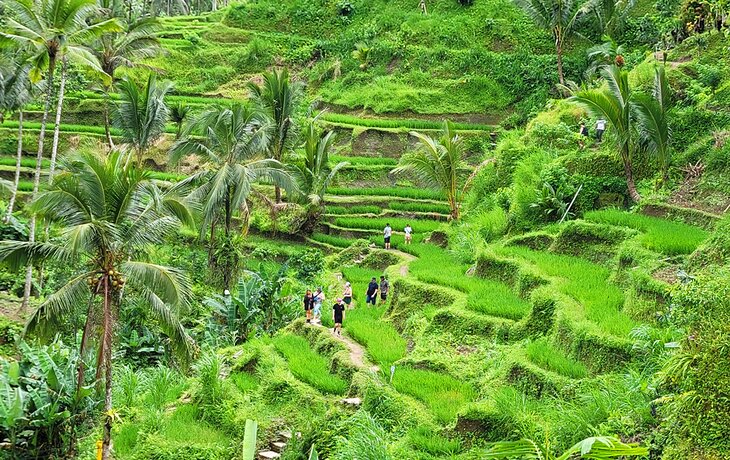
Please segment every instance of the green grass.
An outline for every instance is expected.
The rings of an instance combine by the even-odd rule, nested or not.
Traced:
[[[461,451],[461,442],[457,439],[449,439],[434,432],[426,427],[417,427],[409,432],[409,440],[414,449],[438,457],[445,456],[449,456],[457,454]]]
[[[372,205],[357,205],[352,207],[338,206],[327,206],[325,210],[326,214],[335,214],[339,215],[346,214],[379,214],[382,212],[382,208],[378,206]]]
[[[273,340],[274,347],[287,359],[291,373],[300,380],[325,393],[341,395],[346,392],[348,384],[343,379],[330,373],[328,360],[311,349],[305,338],[286,334],[277,336]]]
[[[382,230],[385,226],[389,222],[394,232],[402,232],[406,225],[410,223],[413,229],[414,233],[418,233],[431,232],[440,226],[441,222],[437,221],[421,220],[387,217],[337,217],[334,221],[334,225],[345,228],[375,230]]]
[[[329,235],[321,233],[314,233],[311,235],[311,239],[318,242],[341,248],[345,248],[351,245],[354,240],[346,238],[333,235]]]
[[[353,165],[374,166],[390,166],[394,167],[398,164],[398,160],[394,158],[382,157],[345,156],[341,155],[330,155],[330,161],[334,164],[345,161]]]
[[[529,360],[538,366],[543,368],[570,378],[578,379],[586,377],[588,373],[587,369],[582,363],[567,356],[560,350],[552,346],[547,339],[543,337],[528,344],[526,348],[526,354]]]
[[[671,221],[649,216],[617,210],[588,211],[583,218],[586,220],[601,223],[629,227],[643,232],[639,239],[642,245],[649,249],[669,255],[690,254],[708,237],[708,232],[700,228],[679,222]]]
[[[474,400],[476,395],[472,387],[468,384],[449,375],[438,373],[428,370],[400,367],[396,369],[392,384],[400,392],[412,396],[426,404],[440,423],[448,423],[453,421],[460,409],[466,404]]]
[[[259,382],[255,376],[246,372],[235,372],[230,375],[230,379],[238,389],[240,392],[245,393],[251,391],[258,387]]]
[[[630,331],[636,326],[636,322],[622,311],[624,300],[624,296],[620,288],[608,281],[611,273],[609,269],[577,257],[535,251],[524,247],[506,247],[499,250],[502,254],[523,259],[533,264],[545,275],[562,278],[562,282],[557,283],[560,290],[577,301],[582,305],[585,317],[607,333],[622,337],[627,337]]]
[[[0,165],[9,166],[16,167],[16,158],[8,156],[0,156]],[[36,164],[36,159],[32,158],[22,157],[21,160],[21,166],[28,168],[35,168]],[[50,160],[44,159],[42,162],[42,168],[46,169],[50,167]]]
[[[346,114],[330,113],[323,113],[320,117],[322,120],[333,123],[374,128],[398,129],[402,128],[416,130],[437,130],[442,129],[444,123],[439,121],[412,119],[399,119],[389,118],[385,119],[379,118],[361,118]],[[453,123],[456,130],[478,130],[491,131],[493,127],[485,124],[467,123]]]
[[[228,444],[230,440],[228,436],[204,422],[198,420],[199,416],[198,409],[195,405],[181,405],[175,411],[170,418],[162,426],[160,433],[165,439],[171,442],[202,444]]]
[[[392,201],[388,206],[389,209],[407,212],[423,212],[432,213],[449,214],[450,210],[449,206],[445,204],[433,203],[405,202]]]
[[[100,135],[105,135],[105,128],[102,126],[97,126],[78,124],[60,123],[60,131],[68,133],[88,134],[102,136]],[[23,121],[23,129],[37,131],[42,127],[40,122]],[[19,123],[15,120],[7,120],[3,123],[2,128],[9,128],[16,129]],[[165,129],[165,133],[177,133],[177,128],[173,125],[168,125]],[[110,131],[113,136],[118,136],[122,133],[119,129],[111,127]],[[47,129],[51,129],[54,127],[49,123]]]
[[[423,245],[415,249],[419,259],[412,262],[409,267],[409,272],[419,280],[423,282],[451,288],[466,294],[467,300],[467,308],[476,312],[492,316],[515,320],[519,320],[531,311],[530,303],[516,296],[511,288],[502,282],[465,275],[469,266],[460,262],[444,249],[431,245]],[[438,266],[438,270],[433,269]]]
[[[417,199],[445,200],[445,196],[443,192],[422,188],[390,187],[360,188],[350,187],[329,187],[327,193],[332,195],[353,196],[386,196]]]

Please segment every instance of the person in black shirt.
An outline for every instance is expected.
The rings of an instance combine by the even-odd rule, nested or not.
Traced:
[[[306,323],[311,323],[312,315],[312,311],[314,302],[313,298],[312,291],[308,289],[305,294],[303,301],[306,318]]]
[[[376,305],[377,295],[378,289],[379,291],[379,286],[375,277],[373,277],[368,285],[366,293],[366,304],[371,304],[374,306]]]
[[[345,315],[345,310],[346,308],[341,298],[338,298],[336,302],[333,307],[333,317],[334,327],[333,332],[339,336],[341,336],[341,331],[343,322]]]

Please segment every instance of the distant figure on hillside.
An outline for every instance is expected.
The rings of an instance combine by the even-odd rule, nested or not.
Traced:
[[[312,315],[313,303],[314,305],[312,291],[309,289],[307,289],[304,298],[303,302],[306,318],[306,323],[311,323]]]
[[[321,324],[321,310],[324,299],[325,301],[325,296],[323,292],[321,287],[318,287],[313,297],[313,311],[314,321],[319,321]]]
[[[350,282],[346,282],[345,285],[343,293],[343,300],[348,309],[349,308],[350,308],[352,300],[352,287]]]
[[[405,244],[411,244],[412,240],[412,228],[409,223],[406,225],[404,229],[405,239]]]
[[[389,223],[386,223],[386,225],[383,231],[384,241],[384,245],[385,249],[390,249],[390,241],[392,234],[392,229]]]
[[[380,283],[379,287],[381,300],[381,305],[385,303],[387,301],[387,297],[389,290],[389,281],[385,278],[386,277],[381,275],[380,279]]]
[[[584,121],[580,123],[579,133],[580,137],[578,142],[581,150],[585,148],[585,141],[589,136],[589,131]]]
[[[596,139],[599,144],[602,140],[602,137],[606,127],[606,120],[602,118],[599,118],[596,122]]]
[[[379,288],[377,281],[374,276],[368,286],[366,293],[366,304],[372,304],[374,307],[376,304],[377,292]]]
[[[427,15],[427,11],[426,2],[425,0],[420,0],[419,7],[420,10],[423,15]]]
[[[341,336],[341,331],[343,322],[345,315],[345,310],[346,308],[342,298],[338,298],[336,302],[333,307],[333,317],[334,327],[333,332],[339,336]]]

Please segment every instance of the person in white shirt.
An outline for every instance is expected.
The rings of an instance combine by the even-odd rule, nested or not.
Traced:
[[[412,240],[412,229],[410,225],[411,224],[407,224],[404,229],[405,239],[405,243],[407,244],[411,244]]]
[[[599,118],[596,122],[596,139],[599,144],[602,140],[602,137],[606,127],[606,120],[602,118]]]
[[[383,231],[384,239],[384,245],[385,249],[390,249],[390,241],[392,233],[392,229],[389,223],[386,223],[386,225]]]

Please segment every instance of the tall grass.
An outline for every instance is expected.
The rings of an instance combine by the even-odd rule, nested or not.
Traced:
[[[567,356],[559,349],[552,346],[547,339],[543,337],[529,343],[526,348],[526,354],[529,360],[535,364],[543,368],[557,373],[570,378],[580,379],[586,377],[588,373],[586,367],[582,363]]]
[[[378,206],[372,205],[358,205],[350,207],[340,206],[331,206],[327,205],[325,211],[328,214],[335,214],[339,215],[348,214],[381,214],[382,208]]]
[[[445,214],[450,214],[450,208],[445,204],[435,203],[405,202],[393,201],[389,203],[388,208],[396,211],[415,212],[425,212]]]
[[[352,244],[353,240],[347,238],[331,235],[320,233],[314,233],[310,236],[312,240],[340,248],[346,248]]]
[[[432,245],[424,245],[416,249],[418,259],[412,262],[409,267],[409,272],[418,279],[426,283],[438,285],[458,290],[467,295],[467,308],[475,312],[508,319],[518,320],[528,314],[531,308],[529,303],[515,295],[510,286],[495,280],[486,279],[465,275],[469,266],[460,262],[446,250]],[[438,267],[437,271],[434,267]]]
[[[460,409],[466,404],[474,400],[476,395],[472,387],[468,384],[449,375],[426,370],[403,367],[396,369],[392,383],[399,392],[412,396],[426,404],[440,423],[448,423],[453,421]]]
[[[9,156],[0,156],[0,165],[9,166],[16,167],[16,158]],[[32,158],[22,157],[21,160],[21,167],[31,168],[35,168],[36,164],[36,159]],[[42,168],[46,169],[50,167],[50,160],[44,159],[42,162]]]
[[[585,317],[607,333],[623,337],[627,337],[629,333],[636,325],[635,321],[623,312],[624,295],[619,287],[609,282],[610,270],[606,268],[577,257],[535,251],[524,247],[506,247],[499,250],[505,255],[518,257],[532,263],[543,273],[550,276],[563,278],[564,282],[558,283],[558,289],[580,303],[584,309]]]
[[[353,165],[383,166],[387,165],[395,167],[398,163],[398,159],[386,157],[372,157],[336,155],[330,155],[330,161],[334,164],[341,162],[347,162]]]
[[[590,221],[633,228],[643,233],[639,238],[642,245],[649,249],[669,255],[690,254],[708,237],[708,232],[700,228],[679,222],[671,221],[650,216],[609,209],[609,210],[590,211],[585,214],[584,218]]]
[[[409,440],[411,444],[415,449],[437,457],[448,456],[452,456],[458,454],[461,450],[461,443],[459,439],[449,439],[434,432],[426,427],[421,426],[411,430],[409,433]]]
[[[430,232],[438,228],[442,223],[438,221],[422,220],[388,217],[339,217],[334,220],[334,224],[340,227],[356,229],[382,230],[388,222],[395,232],[402,232],[406,225],[411,223],[414,233]]]
[[[445,200],[445,196],[443,192],[429,189],[419,188],[393,187],[356,188],[356,187],[329,187],[327,193],[332,195],[353,196],[387,196],[416,199]]]
[[[412,119],[395,119],[373,118],[361,118],[345,114],[331,113],[324,113],[320,115],[320,119],[333,123],[376,128],[395,129],[400,128],[418,130],[439,130],[443,128],[443,122],[439,121]],[[491,131],[493,127],[485,124],[469,123],[453,123],[456,130],[472,130]]]
[[[295,335],[285,334],[273,338],[274,347],[287,359],[291,373],[300,380],[325,393],[341,395],[345,393],[348,383],[338,376],[329,373],[329,363],[327,359],[312,350],[306,339]]]

